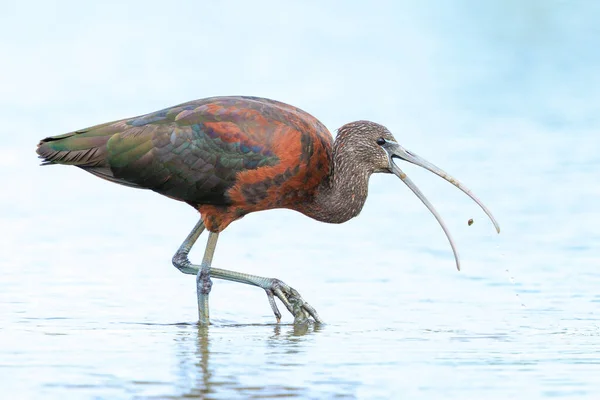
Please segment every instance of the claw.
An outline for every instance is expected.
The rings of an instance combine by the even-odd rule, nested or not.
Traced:
[[[310,321],[311,316],[316,323],[322,323],[322,321],[314,308],[304,301],[298,291],[277,279],[273,279],[269,288],[264,290],[267,292],[269,302],[274,313],[278,323],[281,321],[281,315],[275,303],[274,297],[276,296],[285,306],[294,317],[294,324],[303,324]]]
[[[293,302],[294,325],[304,324],[308,323],[309,319],[308,320],[308,315],[303,308],[303,301],[300,299],[294,299]]]
[[[306,311],[310,314],[315,321],[317,323],[321,323],[323,322],[318,315],[315,309],[307,303],[305,302],[303,306]]]
[[[270,305],[278,323],[280,323],[282,315],[278,309],[278,308],[274,299],[273,291],[267,288],[266,292]]]
[[[295,314],[294,313],[292,305],[284,293],[280,288],[276,286],[273,290],[278,299],[283,303],[291,314]]]

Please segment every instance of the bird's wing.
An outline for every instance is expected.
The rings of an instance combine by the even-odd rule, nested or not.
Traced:
[[[127,185],[150,189],[170,197],[193,204],[228,205],[229,201],[226,196],[227,191],[234,183],[238,172],[277,164],[279,160],[269,149],[269,133],[267,128],[261,141],[247,135],[247,129],[253,122],[240,116],[241,111],[236,108],[225,108],[215,104],[191,102],[147,115],[118,122],[111,126],[120,128],[119,132],[111,136],[106,145],[106,160],[112,176],[104,178]]]

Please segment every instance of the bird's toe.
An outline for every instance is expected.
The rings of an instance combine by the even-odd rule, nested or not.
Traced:
[[[322,322],[315,309],[304,300],[298,291],[278,279],[272,279],[269,286],[266,290],[271,307],[279,323],[281,316],[275,304],[274,297],[277,297],[294,317],[294,324],[303,324],[309,322],[311,317],[317,323],[322,323]]]

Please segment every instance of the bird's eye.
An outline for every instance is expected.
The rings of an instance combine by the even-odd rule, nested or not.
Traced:
[[[382,137],[381,137],[376,140],[376,143],[381,146],[385,144],[386,142],[386,140]]]

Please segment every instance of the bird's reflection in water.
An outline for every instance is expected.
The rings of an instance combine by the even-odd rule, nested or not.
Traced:
[[[207,326],[197,325],[197,339],[196,364],[202,384],[201,387],[206,389],[205,393],[210,393],[212,372],[209,366],[210,353],[209,352],[209,327]]]
[[[177,369],[178,382],[177,384],[181,397],[187,397],[204,398],[214,390],[213,378],[214,372],[210,364],[210,342],[209,327],[192,324],[181,325],[182,329],[178,332],[176,340],[178,344],[177,349],[178,364]]]
[[[297,342],[297,339],[308,334],[315,333],[323,330],[325,325],[321,324],[305,323],[306,324],[289,325],[285,325],[277,324],[273,325],[273,335],[269,338],[274,339],[282,339],[286,340],[291,343]]]
[[[283,382],[279,385],[258,386],[259,385],[248,386],[244,375],[253,375],[268,367],[278,366],[284,368],[293,364],[293,359],[290,355],[302,352],[302,342],[304,337],[323,330],[323,325],[308,324],[296,325],[284,325],[280,324],[268,325],[251,324],[247,325],[221,325],[203,326],[191,325],[183,325],[177,336],[178,348],[178,384],[181,397],[217,398],[228,398],[241,395],[300,395],[303,389],[298,387],[291,387]],[[231,365],[245,365],[240,361],[240,357],[250,357],[248,350],[248,340],[252,340],[252,348],[256,350],[255,360],[248,359],[247,368],[243,371],[236,371]],[[256,364],[256,358],[267,356],[265,363],[262,367]],[[236,345],[236,336],[240,336]],[[261,340],[264,346],[260,346]]]

